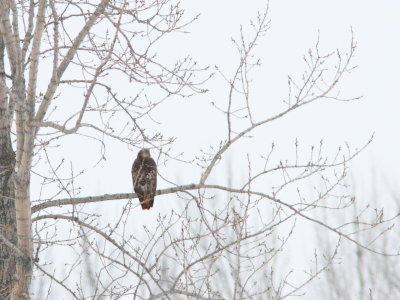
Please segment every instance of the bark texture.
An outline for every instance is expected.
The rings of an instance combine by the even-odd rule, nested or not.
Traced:
[[[9,124],[9,118],[8,99],[5,86],[4,71],[4,44],[2,39],[0,39],[0,90],[1,97],[0,102],[0,235],[15,246],[17,245],[16,222],[14,189],[13,180],[13,174],[15,163],[15,155],[12,148]],[[13,282],[15,279],[17,257],[14,251],[0,238],[0,299],[10,299]]]

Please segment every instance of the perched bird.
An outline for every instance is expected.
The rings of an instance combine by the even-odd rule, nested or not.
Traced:
[[[153,205],[156,188],[157,180],[157,166],[153,158],[151,157],[149,149],[145,148],[138,152],[137,158],[135,160],[132,166],[132,177],[134,190],[137,194],[141,205],[143,210],[150,209]]]

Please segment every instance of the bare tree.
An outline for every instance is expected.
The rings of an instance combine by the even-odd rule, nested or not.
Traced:
[[[183,94],[183,89],[201,93],[190,78],[196,70],[194,63],[188,58],[169,69],[160,64],[151,49],[156,42],[169,32],[180,29],[185,25],[182,20],[182,11],[176,3],[170,6],[168,1],[146,3],[142,2],[116,1],[87,2],[77,5],[73,2],[44,1],[4,1],[0,8],[2,49],[6,48],[6,53],[2,50],[2,124],[2,140],[6,145],[1,149],[12,149],[8,143],[11,128],[15,127],[16,145],[16,161],[13,174],[15,197],[16,227],[18,241],[16,245],[23,255],[17,266],[17,277],[13,289],[14,299],[27,298],[32,272],[31,267],[33,251],[32,238],[32,216],[29,189],[33,157],[63,135],[75,133],[86,127],[129,144],[133,145],[144,140],[150,143],[163,140],[158,136],[147,136],[138,123],[138,116],[146,114],[163,100],[175,94]],[[142,100],[135,102],[135,98],[128,101],[118,98],[113,88],[102,81],[110,72],[114,76],[119,72],[129,81],[156,86],[165,93],[160,100],[153,102]],[[54,100],[60,97],[55,93],[66,85],[75,85],[85,90],[85,95],[80,104],[81,108],[63,120],[52,121],[50,111],[54,110]],[[113,134],[114,130],[109,123],[117,111],[123,111],[132,119],[131,133],[122,132],[118,135]],[[82,122],[84,115],[99,112],[99,124]],[[107,95],[105,101],[96,104],[96,94],[101,88]],[[143,49],[136,49],[131,45],[138,40],[146,40]],[[43,66],[47,64],[51,65],[50,72],[40,73],[39,63]],[[11,165],[10,153],[6,150],[4,168]],[[71,29],[78,24],[82,25],[74,35]],[[4,220],[7,226],[12,223],[12,216]],[[13,207],[9,204],[9,210],[6,214],[12,215]],[[9,174],[5,172],[3,182],[7,182]],[[95,60],[95,64],[87,63],[87,59]],[[131,28],[132,22],[137,24],[137,29]],[[79,77],[72,76],[76,72],[83,74]],[[10,196],[5,192],[3,202]],[[130,112],[136,107],[135,116]],[[107,26],[105,30],[101,30],[101,26]],[[3,237],[11,237],[11,232]]]
[[[337,226],[316,217],[312,212],[333,208],[340,210],[353,204],[346,192],[338,196],[335,192],[343,184],[348,164],[362,149],[340,148],[332,158],[325,154],[322,143],[312,148],[309,157],[300,156],[298,140],[294,146],[295,160],[275,158],[275,144],[254,163],[254,157],[248,155],[248,177],[238,186],[210,182],[210,176],[233,147],[256,131],[302,107],[323,99],[349,101],[359,98],[340,98],[337,88],[343,77],[353,70],[351,62],[356,46],[352,39],[347,52],[320,53],[318,41],[304,58],[307,67],[299,79],[288,78],[288,94],[280,112],[259,118],[253,113],[250,99],[251,71],[261,63],[252,53],[259,40],[269,29],[268,10],[258,14],[250,24],[250,35],[243,28],[234,42],[240,56],[235,72],[230,76],[217,69],[228,90],[225,106],[215,105],[226,120],[227,131],[220,143],[190,160],[201,168],[198,182],[178,185],[163,175],[162,167],[159,176],[172,187],[156,191],[158,195],[173,194],[185,204],[180,211],[170,211],[156,220],[157,226],[143,229],[141,235],[130,230],[128,223],[137,207],[133,200],[136,194],[126,193],[79,197],[76,185],[79,176],[71,167],[71,175],[66,177],[61,166],[52,156],[52,147],[58,147],[68,135],[83,135],[101,144],[100,157],[104,157],[104,146],[108,143],[122,143],[134,150],[145,144],[158,153],[158,163],[165,164],[174,161],[185,163],[183,159],[169,150],[174,138],[165,138],[161,132],[150,132],[146,125],[152,121],[152,111],[172,97],[187,97],[195,93],[205,93],[203,84],[209,77],[208,72],[188,56],[170,66],[157,57],[156,51],[159,41],[172,32],[181,31],[196,18],[187,20],[179,4],[169,0],[157,1],[57,1],[51,0],[19,1],[7,0],[0,5],[1,55],[0,117],[1,167],[0,181],[2,185],[0,223],[1,291],[6,299],[28,299],[33,276],[43,286],[34,297],[40,299],[63,293],[74,299],[117,299],[128,296],[134,299],[182,298],[205,299],[281,299],[304,292],[304,288],[331,264],[338,250],[334,249],[322,264],[315,254],[314,266],[300,282],[291,279],[292,273],[278,273],[272,265],[292,235],[297,218],[314,223],[337,236],[371,252],[380,253],[380,249],[376,249],[355,239],[348,230],[353,221]],[[111,224],[87,204],[114,200],[124,204],[117,220]],[[30,200],[31,176],[41,177],[44,199]],[[298,184],[307,181],[317,181],[320,186],[312,196],[305,197]],[[60,249],[69,255],[68,263],[45,260]],[[125,85],[135,87],[135,95],[113,86],[111,78],[116,78]],[[68,95],[77,91],[84,93],[72,101]],[[48,175],[41,171],[41,162],[48,166]],[[269,189],[265,187],[272,177],[275,183]],[[12,145],[15,149],[15,164],[12,149]]]

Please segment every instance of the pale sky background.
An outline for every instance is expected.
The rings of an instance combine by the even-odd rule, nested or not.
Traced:
[[[282,100],[287,96],[287,76],[299,77],[305,67],[302,58],[315,44],[319,31],[321,52],[326,53],[340,49],[344,54],[349,48],[352,28],[358,46],[353,63],[358,66],[350,76],[346,76],[340,87],[341,95],[348,97],[362,96],[361,100],[349,103],[325,101],[306,107],[255,133],[258,138],[251,147],[264,153],[274,141],[283,157],[293,153],[293,144],[296,137],[306,149],[324,139],[325,150],[335,152],[338,146],[347,142],[354,148],[361,147],[375,133],[373,143],[354,161],[353,176],[361,181],[373,171],[395,188],[399,175],[400,154],[399,118],[400,106],[397,88],[400,75],[400,18],[400,1],[383,1],[378,4],[374,1],[298,1],[280,0],[270,2],[270,29],[265,37],[260,39],[256,54],[264,64],[252,74],[251,104],[255,107],[254,114],[258,120],[271,115],[283,107]],[[230,39],[238,36],[240,24],[248,28],[249,20],[265,7],[265,1],[205,1],[183,1],[188,17],[201,13],[200,18],[188,27],[189,34],[174,34],[164,39],[158,53],[167,63],[190,54],[201,66],[210,66],[210,71],[215,64],[229,77],[237,64],[236,51]],[[219,141],[226,138],[226,123],[223,115],[211,107],[211,102],[226,108],[228,87],[217,73],[205,86],[210,90],[207,94],[196,95],[189,99],[172,99],[155,111],[153,117],[161,123],[158,127],[153,124],[155,130],[160,130],[166,136],[173,136],[178,139],[174,145],[175,153],[184,152],[184,157],[189,159],[199,154],[199,150],[218,145]],[[83,195],[125,192],[130,189],[130,177],[120,178],[99,175],[118,172],[129,174],[132,160],[136,157],[136,149],[129,149],[124,145],[116,144],[107,148],[107,161],[102,163],[100,169],[87,170]],[[178,182],[184,184],[198,180],[199,172],[191,168],[171,165],[165,171],[173,178],[179,178]],[[82,165],[93,166],[98,157],[92,151],[98,151],[98,147],[82,154],[81,149],[74,147],[69,154],[74,156],[74,165],[82,161]],[[231,151],[233,163],[243,159],[248,150],[245,143]],[[93,146],[93,140],[82,141],[89,146]]]
[[[239,143],[229,155],[229,162],[233,171],[233,184],[246,176],[246,170],[241,164],[248,152],[255,156],[268,151],[273,141],[279,149],[276,154],[293,158],[293,144],[297,136],[305,156],[312,144],[318,145],[322,137],[327,153],[335,153],[338,146],[347,142],[353,147],[361,147],[375,133],[373,143],[352,163],[352,175],[361,190],[374,183],[370,180],[372,171],[395,192],[400,174],[400,134],[400,102],[398,89],[400,76],[400,1],[340,0],[333,1],[319,0],[271,0],[270,5],[270,30],[260,41],[255,53],[264,64],[252,74],[254,82],[251,99],[256,119],[260,120],[269,116],[282,107],[282,100],[287,94],[287,75],[300,76],[305,66],[302,60],[303,55],[315,45],[319,31],[321,52],[328,52],[340,49],[345,53],[349,47],[352,27],[358,47],[353,63],[359,66],[340,85],[341,95],[350,97],[363,96],[362,100],[350,103],[323,101],[303,108],[261,130],[256,130],[254,141]],[[236,52],[230,38],[238,36],[240,25],[248,26],[249,20],[266,7],[266,2],[261,0],[245,1],[219,0],[186,1],[182,2],[189,17],[201,13],[200,18],[188,27],[189,34],[176,34],[164,40],[158,54],[169,63],[188,54],[198,61],[199,65],[210,66],[210,71],[216,65],[229,77],[238,62]],[[226,108],[228,87],[217,73],[206,85],[210,90],[207,94],[196,95],[189,99],[170,99],[168,104],[155,111],[153,117],[160,122],[158,129],[166,136],[176,136],[177,140],[173,147],[175,153],[184,152],[184,157],[190,159],[211,145],[216,147],[220,141],[226,138],[226,123],[223,115],[211,107],[211,102]],[[136,155],[136,149],[128,149],[126,145],[114,144],[107,146],[106,161],[93,168],[98,158],[98,146],[94,147],[91,140],[80,140],[80,147],[76,147],[74,137],[66,137],[64,141],[68,150],[59,155],[72,160],[76,169],[87,169],[81,179],[83,184],[82,196],[132,192],[130,172],[131,165]],[[172,164],[159,168],[161,172],[178,183],[187,184],[196,182],[201,174],[195,166]],[[162,196],[148,214],[148,220],[174,205]],[[226,165],[220,164],[218,171],[209,178],[211,183],[226,183]],[[113,203],[99,208],[103,213],[117,204]],[[166,183],[160,182],[160,188],[169,187]],[[32,194],[37,195],[34,185]],[[176,197],[168,196],[174,202]],[[388,190],[381,190],[384,195]],[[295,239],[293,243],[302,242]]]
[[[360,176],[374,169],[388,180],[393,181],[400,176],[400,170],[394,166],[400,165],[399,113],[400,109],[397,88],[400,72],[400,43],[398,38],[400,31],[400,2],[396,1],[360,1],[316,1],[308,0],[298,1],[280,0],[270,2],[270,29],[265,37],[260,40],[256,52],[263,64],[252,76],[254,80],[251,100],[256,109],[255,113],[259,119],[270,115],[279,108],[287,93],[287,76],[299,77],[304,69],[302,57],[316,43],[319,30],[321,51],[326,53],[340,48],[345,53],[349,47],[352,27],[358,47],[353,62],[358,66],[352,74],[346,77],[340,86],[341,95],[350,97],[363,96],[362,100],[350,103],[326,101],[305,108],[268,128],[263,143],[269,149],[271,141],[292,145],[296,137],[305,145],[318,144],[322,137],[328,149],[336,150],[337,146],[346,142],[355,147],[360,147],[375,133],[374,141],[357,159],[355,172],[360,171]],[[265,8],[265,1],[183,1],[188,16],[202,15],[197,21],[188,27],[189,34],[175,34],[163,40],[164,49],[160,47],[159,56],[170,62],[189,54],[203,66],[218,66],[229,77],[237,63],[236,51],[229,38],[238,36],[240,23],[247,27],[250,18]],[[216,146],[219,141],[225,138],[226,126],[223,115],[212,109],[211,101],[225,108],[227,101],[227,86],[217,73],[206,85],[210,90],[208,94],[196,95],[189,99],[172,99],[153,114],[161,123],[160,127],[165,136],[177,136],[176,153],[183,151],[188,159],[199,153],[200,148],[205,149],[210,145]],[[130,178],[115,181],[110,187],[110,178],[96,177],[87,184],[87,193],[98,193],[126,191]],[[104,172],[119,169],[129,172],[130,162],[136,155],[135,151],[127,150],[125,146],[117,146],[123,153],[118,157],[110,155],[102,166]],[[176,170],[180,177],[192,175],[184,170]],[[96,161],[91,153],[88,157]],[[181,179],[182,183],[192,181]],[[239,153],[246,149],[236,149]]]
[[[397,90],[400,76],[400,37],[399,1],[345,1],[289,1],[282,1],[271,1],[270,6],[271,30],[261,42],[257,53],[264,63],[255,81],[259,84],[254,95],[254,101],[263,101],[268,112],[268,101],[279,101],[285,94],[286,76],[299,73],[302,66],[302,55],[315,44],[318,30],[320,34],[321,47],[327,51],[348,48],[350,37],[350,28],[353,28],[354,36],[358,46],[354,62],[359,66],[341,88],[344,94],[350,96],[363,95],[362,101],[351,103],[332,103],[304,109],[298,119],[289,120],[275,134],[291,139],[293,135],[308,140],[323,138],[328,142],[337,143],[347,141],[353,145],[361,144],[375,131],[374,143],[359,157],[357,166],[365,171],[373,166],[388,177],[393,179],[398,178],[400,174],[397,167],[400,163],[399,152],[400,148],[399,123],[400,102]],[[209,63],[229,68],[234,51],[229,36],[237,36],[238,24],[246,25],[255,12],[262,9],[264,1],[196,1],[196,4],[186,2],[188,9],[201,12],[203,16],[192,27],[191,42],[186,44],[187,52]]]
[[[302,58],[315,44],[319,31],[321,52],[326,53],[340,49],[344,54],[349,47],[352,27],[358,47],[353,63],[358,66],[350,76],[346,76],[339,89],[344,97],[363,96],[361,100],[350,103],[323,101],[301,109],[255,134],[262,139],[258,145],[268,150],[272,142],[281,145],[283,155],[292,146],[296,137],[305,148],[324,139],[326,149],[334,151],[346,141],[353,147],[360,147],[375,133],[374,141],[359,157],[353,170],[361,176],[373,168],[388,180],[394,180],[400,176],[400,170],[394,166],[400,165],[400,143],[398,114],[400,110],[397,88],[400,71],[400,43],[398,38],[400,31],[400,1],[384,1],[377,5],[375,1],[316,1],[308,0],[298,1],[280,0],[270,2],[270,29],[265,37],[260,39],[256,54],[264,64],[252,74],[251,102],[256,121],[270,116],[283,107],[282,100],[287,96],[287,76],[299,77],[305,67]],[[157,55],[170,63],[189,54],[202,66],[210,66],[210,72],[214,72],[213,66],[217,65],[228,78],[238,63],[236,51],[230,39],[238,36],[240,24],[248,28],[249,20],[265,7],[265,1],[183,1],[188,18],[200,13],[200,18],[187,28],[189,34],[174,34],[164,39]],[[154,112],[153,117],[160,122],[159,126],[154,125],[154,130],[161,130],[165,136],[173,136],[178,139],[174,145],[175,153],[183,152],[187,159],[199,154],[199,149],[207,149],[210,145],[215,146],[226,137],[226,121],[223,115],[211,107],[211,101],[224,108],[227,104],[227,86],[217,73],[205,86],[209,89],[208,93],[194,96],[188,99],[174,98]],[[136,156],[136,149],[129,149],[124,145],[114,144],[107,148],[106,161],[92,173],[88,169],[84,194],[120,192],[129,190],[130,178],[119,179],[100,176],[101,172],[130,172],[131,162]],[[74,164],[82,163],[92,167],[97,160],[98,147],[93,148],[93,140],[81,140],[89,150],[82,153],[82,148],[74,147],[60,156],[74,156]],[[187,183],[199,177],[185,169],[171,170],[169,174],[179,175],[181,183]],[[73,145],[74,137],[65,137],[64,146]],[[246,147],[236,148],[235,153],[246,153]]]

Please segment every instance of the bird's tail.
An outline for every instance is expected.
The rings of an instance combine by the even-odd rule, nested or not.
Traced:
[[[153,205],[154,200],[154,196],[150,194],[145,194],[143,198],[141,200],[140,198],[140,203],[143,210],[147,210],[151,208]]]

